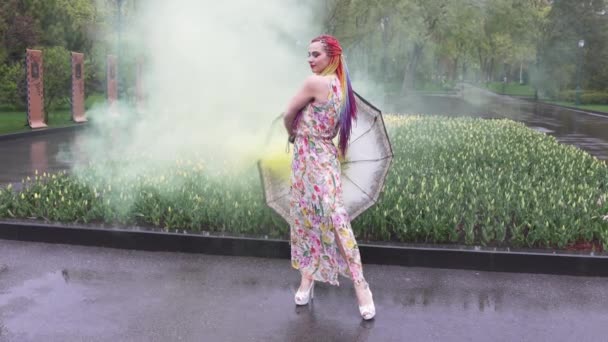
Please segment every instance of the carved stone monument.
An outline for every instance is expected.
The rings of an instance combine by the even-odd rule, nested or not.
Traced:
[[[87,120],[85,116],[85,85],[84,62],[84,55],[81,53],[71,52],[72,78],[71,105],[72,120],[79,123],[86,122]]]
[[[34,50],[26,49],[26,71],[27,93],[27,115],[28,123],[31,128],[42,128],[47,127],[44,118],[44,99],[43,76],[43,62],[42,51],[38,50]]]

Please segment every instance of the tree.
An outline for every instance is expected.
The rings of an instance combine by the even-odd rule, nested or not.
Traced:
[[[61,46],[52,47],[44,49],[43,59],[44,71],[44,95],[45,117],[45,121],[48,122],[48,114],[57,104],[64,103],[69,103],[71,91],[71,71],[70,52]]]
[[[40,38],[40,31],[36,24],[35,19],[30,15],[25,12],[23,4],[16,0],[8,0],[0,5],[0,41],[2,44],[0,63],[6,58],[10,64],[24,59],[25,53],[25,49],[37,45]]]
[[[608,69],[605,64],[608,59],[608,16],[605,11],[608,7],[608,0],[591,0],[589,1],[554,1],[553,5],[547,15],[547,19],[543,28],[543,33],[539,40],[539,60],[535,80],[536,86],[549,96],[555,97],[559,91],[567,89],[574,89],[577,84],[576,74],[578,65],[582,62],[582,74],[586,77],[581,77],[582,88],[602,90],[608,88]],[[584,48],[578,48],[578,40],[584,40],[586,43]]]
[[[7,105],[16,109],[21,109],[25,108],[26,95],[26,91],[24,61],[10,64],[0,64],[0,104]]]

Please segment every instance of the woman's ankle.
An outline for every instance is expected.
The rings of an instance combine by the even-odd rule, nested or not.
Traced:
[[[365,279],[361,279],[359,280],[355,280],[353,283],[356,288],[365,289],[369,287],[369,285]]]
[[[301,276],[301,284],[308,284],[313,281],[313,277],[305,276],[303,273]]]

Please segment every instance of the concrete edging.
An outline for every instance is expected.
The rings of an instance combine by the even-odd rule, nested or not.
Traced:
[[[525,101],[531,103],[539,104],[558,108],[562,108],[571,110],[585,113],[589,113],[608,118],[608,113],[584,108],[562,105],[548,102],[538,99],[534,99],[533,97],[522,95],[523,96],[496,93],[488,89],[484,89],[494,94],[500,96],[508,97],[514,99]]]
[[[218,255],[290,259],[289,240],[206,235],[202,234],[164,232],[142,229],[88,227],[83,225],[61,225],[48,223],[0,221],[0,239],[36,242],[67,244],[137,250],[211,254]],[[397,265],[411,267],[420,267],[473,270],[497,272],[532,273],[566,275],[608,277],[608,255],[575,254],[562,252],[516,251],[497,250],[466,247],[426,247],[407,245],[389,245],[360,243],[359,246],[364,264]]]
[[[551,103],[542,101],[542,100],[537,101],[532,99],[526,99],[526,101],[530,101],[529,102],[542,104],[548,106],[567,109],[580,112],[594,114],[608,118],[608,113],[604,112],[587,109],[584,108],[567,106]]]
[[[75,123],[68,126],[45,128],[37,129],[33,129],[29,131],[18,132],[16,133],[0,134],[0,141],[4,141],[17,139],[25,137],[37,136],[41,136],[55,133],[60,132],[64,132],[75,131],[83,129],[87,127],[87,123]]]

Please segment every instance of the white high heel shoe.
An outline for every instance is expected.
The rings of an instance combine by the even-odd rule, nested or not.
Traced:
[[[361,317],[365,320],[370,320],[375,317],[376,312],[375,310],[375,306],[373,300],[373,295],[367,283],[365,283],[366,289],[366,290],[369,294],[371,301],[371,303],[367,305],[360,305],[358,306]]]
[[[313,299],[314,295],[314,285],[315,283],[313,279],[309,288],[306,292],[302,292],[298,289],[296,293],[294,298],[297,305],[304,305],[308,304],[311,299]]]

